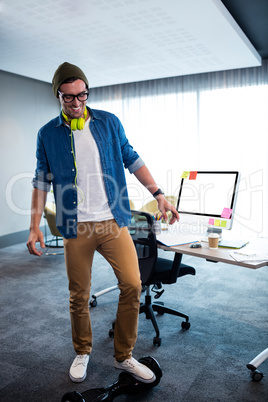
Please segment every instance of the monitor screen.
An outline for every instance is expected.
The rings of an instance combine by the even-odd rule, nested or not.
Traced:
[[[219,232],[222,229],[231,229],[233,220],[238,187],[239,177],[239,172],[235,171],[197,171],[193,172],[184,172],[182,176],[179,192],[177,207],[178,214],[199,217],[200,222],[207,227],[218,229]]]

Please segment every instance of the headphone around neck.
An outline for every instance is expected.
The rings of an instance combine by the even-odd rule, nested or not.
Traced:
[[[78,173],[77,166],[74,149],[73,138],[73,131],[79,130],[83,130],[85,126],[85,123],[87,115],[87,108],[85,107],[84,113],[84,117],[77,119],[68,119],[67,115],[63,111],[61,112],[63,117],[66,122],[70,123],[71,132],[70,137],[71,135],[71,146],[75,169],[76,170],[75,181],[75,185],[82,197],[82,199],[78,204],[78,205],[84,201],[84,195],[82,190],[78,187],[77,182],[77,177]]]
[[[62,109],[62,115],[64,119],[67,123],[70,123],[71,130],[74,131],[79,130],[83,130],[85,126],[85,123],[87,115],[87,108],[85,107],[84,113],[84,117],[82,117],[78,119],[68,119],[67,115],[65,114],[64,113]]]

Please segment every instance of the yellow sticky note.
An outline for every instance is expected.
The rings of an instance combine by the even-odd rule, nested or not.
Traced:
[[[190,171],[184,171],[181,177],[181,178],[186,179],[187,179],[190,173]]]
[[[214,225],[216,226],[220,226],[220,220],[215,220]]]
[[[223,221],[222,219],[220,226],[222,227],[226,227],[227,223],[227,221]]]

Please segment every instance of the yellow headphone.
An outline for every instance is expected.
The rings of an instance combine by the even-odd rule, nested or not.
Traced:
[[[83,130],[84,128],[87,115],[87,110],[86,106],[84,112],[84,116],[83,118],[75,119],[68,119],[67,115],[65,115],[62,109],[62,115],[65,121],[69,123],[70,123],[71,133],[71,147],[74,161],[74,165],[76,170],[75,181],[75,185],[77,189],[81,195],[82,196],[82,200],[78,203],[78,205],[84,201],[84,195],[81,189],[78,187],[77,182],[77,176],[78,174],[76,160],[74,150],[73,141],[73,137],[72,132],[78,130]]]
[[[65,115],[62,109],[62,115],[65,121],[69,123],[70,123],[71,130],[74,131],[79,130],[83,130],[84,128],[87,115],[87,109],[85,106],[84,115],[83,119],[82,117],[78,119],[71,119],[69,120],[66,114]]]

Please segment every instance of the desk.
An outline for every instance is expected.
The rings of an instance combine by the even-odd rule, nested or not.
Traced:
[[[158,243],[158,248],[162,249],[166,251],[172,251],[180,254],[184,254],[200,258],[204,258],[208,261],[217,262],[221,262],[247,268],[253,269],[257,269],[268,265],[268,261],[262,262],[253,263],[245,262],[239,262],[233,259],[229,254],[232,249],[223,248],[219,248],[215,250],[209,249],[208,243],[202,242],[202,248],[190,248],[188,244],[181,245],[177,246],[173,246],[169,247]],[[268,348],[267,348],[257,356],[249,363],[247,365],[248,369],[251,370],[251,376],[254,381],[259,382],[263,378],[263,374],[257,369],[262,362],[268,358]],[[255,249],[259,251],[267,251],[268,247],[268,240],[263,239],[259,239],[251,242],[243,248],[243,251],[249,249]]]
[[[233,259],[229,253],[234,249],[220,248],[216,250],[209,249],[208,243],[202,241],[202,248],[190,248],[188,244],[181,245],[177,246],[173,246],[169,247],[161,244],[157,244],[159,248],[167,251],[172,251],[177,253],[184,254],[200,258],[203,258],[209,261],[217,262],[221,262],[225,263],[253,269],[257,269],[268,265],[268,261],[264,262],[251,263],[249,262],[239,262]],[[245,251],[248,248],[252,249],[255,246],[259,251],[261,250],[268,251],[268,240],[263,239],[259,239],[250,243],[241,250]]]

